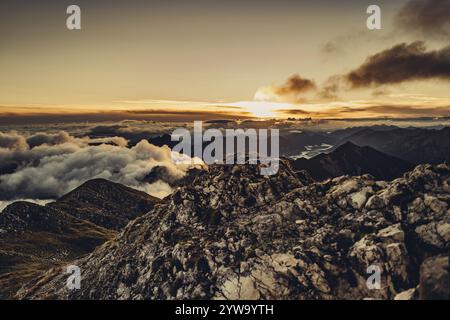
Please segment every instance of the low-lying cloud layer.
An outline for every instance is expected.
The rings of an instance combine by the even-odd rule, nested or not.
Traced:
[[[164,197],[171,193],[172,189],[166,182],[160,180],[150,183],[146,182],[146,178],[154,167],[163,167],[169,176],[166,181],[183,178],[190,165],[173,163],[171,150],[167,146],[157,147],[143,140],[131,148],[126,147],[127,142],[124,138],[118,137],[95,139],[85,137],[76,138],[64,132],[53,134],[41,133],[26,137],[15,132],[0,133],[0,201],[6,201],[16,199],[55,199],[93,178],[103,178],[141,190],[158,197]]]

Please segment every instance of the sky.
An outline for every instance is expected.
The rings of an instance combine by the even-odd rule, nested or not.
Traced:
[[[397,117],[437,117],[450,115],[450,1],[446,0],[340,0],[291,1],[286,0],[244,1],[230,0],[226,1],[174,0],[154,1],[132,0],[128,1],[96,0],[46,1],[2,0],[0,4],[0,123],[54,121],[109,121],[129,119],[186,120],[279,117],[348,118]],[[81,30],[67,30],[66,25],[66,7],[75,3],[81,7]],[[381,8],[382,30],[367,30],[367,6],[375,4]]]

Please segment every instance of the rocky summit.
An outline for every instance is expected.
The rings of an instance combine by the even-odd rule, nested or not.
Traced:
[[[49,204],[48,206],[58,210],[66,212],[80,219],[86,220],[104,228],[118,230],[125,226],[129,221],[134,219],[138,216],[148,212],[152,209],[155,203],[159,202],[159,199],[151,196],[143,192],[103,179],[93,179],[85,183],[59,199],[55,202]]]
[[[319,299],[385,299],[448,298],[450,235],[450,168],[446,165],[420,165],[400,178],[389,182],[377,181],[370,175],[338,177],[314,183],[305,172],[295,172],[288,161],[282,161],[277,176],[261,177],[258,166],[246,165],[225,166],[213,165],[207,171],[199,173],[191,184],[182,187],[146,214],[129,223],[118,236],[107,242],[87,256],[72,262],[81,268],[82,278],[81,289],[70,291],[66,288],[66,275],[61,267],[56,267],[29,283],[17,293],[16,298],[35,299]],[[369,266],[376,266],[380,272],[380,289],[367,286]]]

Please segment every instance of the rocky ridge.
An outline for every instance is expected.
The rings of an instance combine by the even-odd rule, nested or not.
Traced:
[[[448,278],[448,253],[450,249],[450,168],[446,165],[420,165],[393,182],[376,181],[370,174],[356,177],[345,176],[314,183],[305,172],[294,172],[288,161],[282,161],[278,175],[269,177],[260,176],[258,166],[243,165],[227,166],[211,165],[209,170],[198,175],[192,184],[182,187],[151,211],[133,221],[114,239],[105,243],[91,254],[72,263],[82,268],[82,290],[70,291],[65,287],[66,276],[60,268],[54,268],[19,291],[16,297],[28,299],[313,299],[412,299],[418,297],[444,297],[448,289],[434,290],[438,282]],[[367,268],[372,265],[380,267],[382,284],[380,290],[370,290],[366,284],[368,276]],[[429,259],[438,259],[442,267],[437,275],[429,266]]]
[[[153,208],[154,204],[159,202],[160,200],[145,193],[114,182],[103,179],[94,179],[88,181],[82,185],[62,197],[55,202],[48,204],[47,206],[67,213],[80,219],[86,220],[108,229],[118,230],[122,228],[131,220],[149,211]]]

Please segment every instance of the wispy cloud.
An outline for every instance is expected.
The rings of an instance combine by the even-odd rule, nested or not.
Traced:
[[[258,101],[266,101],[287,102],[291,102],[295,103],[305,101],[305,94],[316,90],[317,86],[313,80],[301,77],[299,74],[295,74],[288,78],[284,84],[280,85],[275,85],[262,87],[258,89],[253,98]]]
[[[327,119],[342,119],[381,118],[392,118],[401,117],[406,118],[429,117],[443,117],[450,116],[450,104],[443,106],[431,106],[424,104],[417,103],[413,105],[409,105],[395,104],[391,102],[385,102],[381,101],[377,102],[361,101],[353,104],[349,104],[344,102],[340,103],[339,102],[328,105],[322,105],[319,107],[312,105],[292,106],[291,108],[281,109],[275,111],[282,117],[297,116]]]
[[[412,33],[418,33],[427,37],[427,38],[440,37],[445,37],[449,35],[450,25],[450,2],[447,0],[411,0],[405,4],[405,5],[397,14],[394,22],[396,27],[400,28],[405,31]]]

